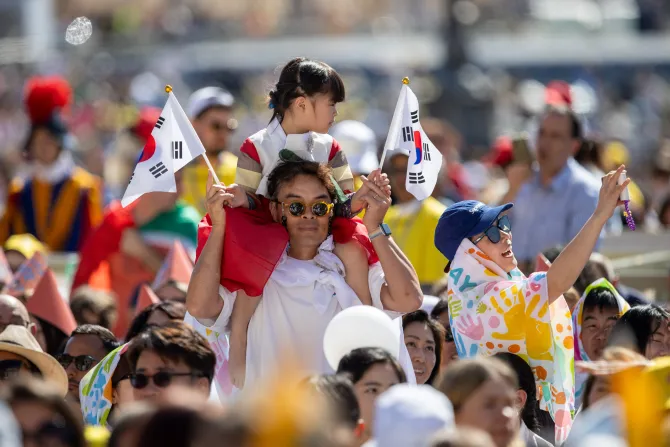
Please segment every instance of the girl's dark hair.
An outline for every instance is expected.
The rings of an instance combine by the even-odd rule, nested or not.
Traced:
[[[46,341],[48,354],[54,356],[62,352],[70,334],[66,334],[52,324],[41,318],[35,317],[39,322]]]
[[[445,329],[440,322],[431,317],[428,313],[423,310],[417,310],[407,314],[403,318],[403,329],[416,322],[417,323],[426,324],[430,330],[433,336],[435,344],[435,350],[436,362],[426,384],[432,385],[439,373],[440,369],[442,354],[442,342],[445,338]]]
[[[12,407],[15,405],[23,403],[38,403],[48,408],[57,415],[53,422],[63,429],[62,433],[64,444],[73,447],[86,447],[86,443],[83,431],[84,429],[81,414],[75,414],[63,398],[63,396],[47,382],[39,380],[25,380],[21,379],[13,383],[9,383],[3,389],[1,393],[0,398]]]
[[[536,395],[536,384],[532,370],[528,363],[520,357],[514,354],[504,352],[500,352],[493,356],[501,360],[511,367],[516,373],[519,383],[519,389],[524,390],[527,396],[526,402],[521,414],[521,418],[530,431],[535,432],[539,430],[539,425],[537,417],[538,403]]]
[[[132,321],[129,329],[126,335],[126,341],[130,341],[146,329],[148,320],[155,311],[162,311],[172,320],[183,321],[186,311],[185,304],[177,301],[162,301],[162,302],[150,305],[139,313]]]
[[[648,304],[648,305],[633,307],[618,320],[611,332],[609,342],[609,346],[620,346],[631,348],[640,354],[645,355],[646,347],[653,334],[660,328],[661,324],[666,323],[670,320],[670,313],[661,307],[655,304]]]
[[[340,360],[336,374],[346,374],[355,385],[359,381],[372,366],[379,364],[388,364],[394,369],[400,383],[406,383],[407,379],[406,375],[399,362],[388,352],[380,348],[357,348],[346,355]]]
[[[340,75],[331,67],[325,63],[299,57],[288,62],[283,68],[274,90],[269,92],[269,107],[274,111],[271,120],[277,118],[281,121],[293,100],[301,96],[311,97],[317,94],[330,94],[334,103],[342,102],[345,98],[345,87]]]

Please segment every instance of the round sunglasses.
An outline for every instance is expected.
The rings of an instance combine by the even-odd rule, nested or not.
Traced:
[[[279,202],[282,206],[287,208],[291,215],[298,217],[303,216],[308,208],[311,208],[312,214],[318,217],[323,217],[327,215],[332,209],[335,205],[332,203],[328,203],[324,201],[317,201],[311,204],[306,204],[300,201],[293,201],[288,203],[283,202]]]
[[[496,222],[484,231],[483,235],[472,241],[475,245],[479,242],[486,236],[491,242],[495,244],[499,243],[502,238],[501,231],[509,233],[511,230],[511,224],[507,215],[503,215],[498,218]]]
[[[56,360],[60,363],[63,368],[66,369],[74,362],[75,367],[78,371],[85,372],[90,370],[98,361],[94,358],[90,356],[86,355],[76,356],[72,356],[68,354],[60,354],[56,356]]]
[[[201,373],[190,372],[182,373],[177,373],[162,371],[153,375],[149,375],[141,373],[130,374],[130,382],[132,387],[136,389],[141,389],[145,388],[153,381],[156,387],[161,388],[166,388],[171,385],[173,377],[189,377],[193,379],[201,377],[205,377],[205,375]]]

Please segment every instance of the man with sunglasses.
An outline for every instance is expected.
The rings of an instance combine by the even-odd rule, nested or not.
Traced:
[[[343,263],[333,253],[333,240],[330,234],[333,202],[336,196],[328,165],[301,160],[281,163],[269,174],[267,190],[273,219],[286,227],[289,238],[285,253],[272,271],[247,330],[245,388],[253,388],[254,383],[272,374],[288,350],[299,354],[307,371],[315,373],[332,372],[323,352],[323,337],[327,326],[338,313],[361,302],[345,281]],[[187,298],[187,321],[195,326],[221,354],[220,363],[224,363],[227,344],[226,335],[236,299],[249,299],[219,285],[223,243],[226,229],[226,213],[223,204],[232,197],[223,189],[213,185],[208,190],[208,208],[212,224],[212,230],[193,271]],[[408,260],[390,236],[390,229],[382,222],[390,204],[389,195],[374,183],[375,178],[371,178],[363,198],[366,205],[363,220],[380,261],[368,267],[369,290],[375,307],[388,311],[394,316],[415,310],[420,306],[423,298],[416,273]],[[398,341],[403,364],[409,376],[413,378],[413,368],[401,337]],[[231,384],[217,374],[217,390],[220,395],[231,393]]]
[[[80,396],[79,391],[79,384],[88,371],[92,368],[108,354],[121,345],[110,330],[99,326],[86,324],[78,327],[73,331],[65,345],[64,352],[55,357],[66,371],[68,378],[68,387],[67,400],[79,411]]]
[[[131,370],[130,382],[134,390],[135,401],[154,400],[160,395],[166,392],[172,384],[189,387],[200,393],[205,398],[209,397],[216,361],[216,357],[207,340],[188,325],[181,322],[175,322],[163,327],[154,327],[138,335],[131,343],[128,353]]]
[[[229,185],[235,182],[237,158],[233,153],[227,150],[230,137],[237,128],[238,123],[233,114],[235,102],[232,94],[223,88],[211,86],[202,88],[193,93],[189,99],[187,107],[187,112],[195,130],[205,149],[207,157],[217,173],[218,177],[223,184]],[[205,190],[208,174],[208,168],[202,158],[198,158],[183,170],[184,176],[182,185],[183,189],[183,199],[198,210],[203,216],[206,212],[205,203],[206,199]]]

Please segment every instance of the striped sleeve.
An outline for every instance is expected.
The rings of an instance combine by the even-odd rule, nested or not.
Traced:
[[[331,150],[329,156],[329,165],[333,171],[333,176],[342,190],[346,193],[354,192],[354,180],[353,175],[345,155],[337,141],[333,139]]]
[[[246,139],[242,145],[240,151],[240,155],[237,161],[237,166],[235,178],[235,183],[243,187],[249,193],[255,194],[260,184],[262,177],[262,167],[258,153],[254,144],[250,139]]]

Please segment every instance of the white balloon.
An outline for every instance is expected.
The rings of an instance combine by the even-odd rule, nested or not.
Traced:
[[[382,311],[371,306],[360,305],[345,309],[333,318],[326,329],[324,336],[324,353],[330,366],[336,371],[341,359],[351,351],[358,348],[372,347],[381,348],[387,351],[397,359],[399,358],[400,340],[400,325]]]
[[[92,33],[92,24],[90,20],[86,17],[82,16],[83,17],[78,17],[72,21],[66,30],[66,34],[65,38],[67,42],[73,45],[80,45],[84,43],[91,37]]]

